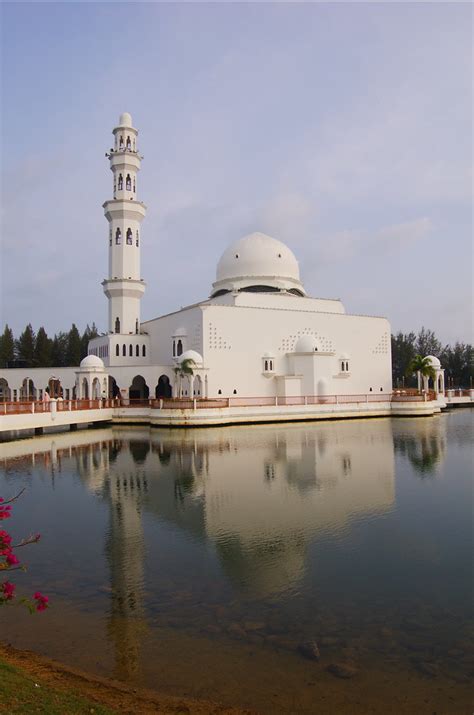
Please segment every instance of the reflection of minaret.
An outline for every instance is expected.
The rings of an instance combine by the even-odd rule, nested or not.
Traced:
[[[129,444],[127,449],[121,441],[109,439],[106,443],[97,443],[80,449],[76,455],[79,472],[90,490],[107,499],[110,507],[110,527],[106,544],[106,555],[110,570],[111,590],[111,607],[108,623],[108,635],[114,646],[115,656],[115,677],[123,681],[133,679],[139,669],[140,643],[145,627],[143,604],[144,562],[144,545],[141,509],[142,496],[147,490],[147,480],[141,464],[145,461],[149,446],[147,442],[136,442]]]
[[[110,569],[112,592],[112,601],[108,627],[109,635],[115,645],[116,671],[115,676],[121,680],[130,680],[137,672],[139,667],[140,643],[145,627],[143,604],[144,566],[144,544],[141,509],[142,495],[147,488],[147,482],[144,472],[135,465],[128,452],[122,451],[115,464],[114,475],[109,477],[104,489],[110,504],[110,530],[107,541],[106,551]]]

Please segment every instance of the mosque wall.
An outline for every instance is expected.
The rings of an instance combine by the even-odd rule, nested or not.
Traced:
[[[325,381],[325,394],[355,394],[375,392],[390,393],[392,388],[391,380],[390,326],[387,319],[343,314],[305,313],[289,310],[251,308],[209,305],[204,311],[203,332],[203,351],[204,365],[208,369],[209,397],[239,395],[243,397],[254,396],[273,396],[277,394],[275,375],[302,374],[302,394],[320,394],[321,381]],[[295,360],[292,355],[298,339],[304,335],[314,336],[321,355]],[[265,375],[263,369],[264,355],[274,357],[274,376]],[[344,360],[344,371],[340,368]]]

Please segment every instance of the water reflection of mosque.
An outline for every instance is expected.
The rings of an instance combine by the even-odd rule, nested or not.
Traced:
[[[406,457],[417,474],[422,478],[435,475],[445,458],[446,444],[446,420],[438,416],[429,421],[422,419],[410,420],[408,424],[406,420],[395,421],[393,429],[393,441],[395,453]]]
[[[148,430],[124,427],[71,434],[58,434],[2,445],[2,460],[27,459],[55,470],[66,457],[75,460],[77,469],[88,489],[109,503],[110,526],[106,546],[111,582],[111,606],[107,630],[116,654],[116,677],[130,680],[138,666],[139,649],[145,626],[144,599],[144,569],[145,547],[142,519],[143,510],[179,527],[195,539],[212,541],[224,571],[233,582],[260,596],[274,596],[297,584],[303,574],[307,548],[316,533],[330,533],[333,539],[343,535],[354,520],[391,511],[394,503],[394,451],[406,456],[424,474],[441,461],[445,451],[445,420],[417,420],[377,420],[296,425],[222,428],[198,431]]]

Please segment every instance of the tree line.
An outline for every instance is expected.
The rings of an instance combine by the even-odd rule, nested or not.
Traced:
[[[54,367],[77,366],[86,355],[89,340],[99,335],[95,324],[87,325],[82,336],[74,322],[68,332],[59,332],[51,339],[42,326],[36,333],[29,323],[17,339],[7,324],[0,338],[0,368],[11,367]],[[469,387],[474,377],[474,354],[472,345],[458,342],[454,346],[442,344],[434,332],[423,327],[417,334],[413,332],[405,334],[401,332],[391,336],[392,364],[392,377],[394,387],[404,384],[416,386],[416,379],[406,374],[409,364],[417,354],[422,356],[433,355],[439,358],[445,371],[447,387],[451,385]]]
[[[87,354],[88,344],[91,339],[99,335],[94,322],[91,328],[88,324],[81,335],[74,322],[68,332],[59,332],[52,338],[47,335],[44,327],[40,327],[36,334],[31,324],[28,324],[19,337],[15,338],[12,330],[7,324],[2,335],[0,335],[0,368],[13,367],[59,367],[78,366],[80,362]]]
[[[474,353],[472,345],[458,342],[453,346],[448,344],[443,346],[433,331],[422,328],[417,335],[413,332],[405,334],[401,332],[391,336],[392,364],[392,379],[394,387],[402,385],[411,386],[416,386],[416,377],[406,374],[410,364],[416,355],[426,356],[433,355],[441,361],[441,367],[445,369],[445,382],[446,388],[451,386],[469,388],[474,378]]]

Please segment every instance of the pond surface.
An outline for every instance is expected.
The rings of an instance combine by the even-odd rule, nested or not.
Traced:
[[[457,410],[431,418],[381,419],[185,430],[171,430],[124,427],[64,433],[0,444],[0,494],[7,497],[26,487],[8,525],[17,537],[40,531],[43,539],[24,554],[30,569],[15,580],[24,593],[40,589],[51,597],[51,609],[32,618],[20,609],[1,610],[0,638],[18,647],[32,649],[81,668],[173,694],[212,699],[266,713],[471,713],[471,682],[474,662],[472,612],[472,409]],[[310,661],[297,650],[302,643],[315,639],[322,659]],[[333,663],[347,664],[357,672],[349,679],[340,679],[326,669]]]

